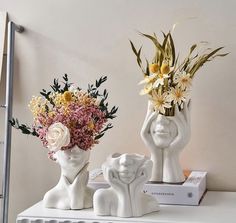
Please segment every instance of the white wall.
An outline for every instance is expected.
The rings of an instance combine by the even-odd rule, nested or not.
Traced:
[[[236,16],[235,12],[236,4],[235,0],[188,1],[126,0],[89,0],[85,1],[73,0],[39,0],[0,0],[0,11],[7,10],[11,19],[25,27],[26,33],[16,35],[16,54],[14,88],[14,115],[27,122],[31,123],[31,115],[27,108],[28,102],[33,94],[38,94],[40,89],[49,85],[54,77],[60,76],[66,72],[71,75],[71,79],[83,87],[101,75],[108,75],[109,79],[106,86],[110,93],[111,104],[115,104],[119,106],[118,118],[114,121],[114,127],[93,150],[91,156],[91,168],[99,166],[104,160],[107,155],[115,151],[126,152],[148,153],[138,135],[145,115],[147,98],[139,96],[140,87],[136,85],[142,77],[130,48],[128,39],[132,39],[135,43],[144,44],[147,55],[151,54],[151,43],[137,35],[135,29],[148,33],[164,31],[168,31],[176,21],[184,21],[175,29],[174,37],[178,50],[185,53],[191,44],[203,40],[210,41],[212,47],[224,45],[231,54],[223,59],[217,59],[213,62],[203,67],[194,80],[192,95],[193,100],[192,117],[192,138],[181,158],[183,168],[208,171],[208,188],[212,190],[225,190],[236,191],[236,164],[235,131],[236,127],[235,116],[236,74],[235,76],[236,47],[235,40]],[[26,137],[13,129],[11,184],[10,222],[14,222],[16,214],[41,199],[44,193],[57,182],[59,171],[57,165],[47,159],[47,152],[35,138]],[[191,20],[187,17],[197,17]]]

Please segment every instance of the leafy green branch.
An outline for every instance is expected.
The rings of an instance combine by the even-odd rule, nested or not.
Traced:
[[[109,105],[107,101],[108,95],[109,95],[106,89],[104,89],[103,93],[100,93],[99,88],[107,79],[107,76],[103,76],[96,80],[95,84],[88,85],[88,93],[91,97],[96,98],[101,97],[101,100],[99,105],[102,111],[105,111],[106,115],[104,116],[108,119],[112,119],[116,117],[115,115],[116,111],[117,113],[118,107],[114,106],[112,108],[109,112],[108,108],[108,104]]]
[[[110,129],[114,127],[113,126],[111,123],[108,123],[104,129],[97,135],[95,136],[95,140],[97,140],[104,136],[105,132]]]
[[[105,94],[100,94],[99,89],[100,86],[107,80],[107,76],[103,76],[101,77],[97,80],[96,80],[95,84],[88,85],[88,89],[87,91],[90,96],[94,98],[96,98],[100,96],[102,96]]]
[[[54,92],[63,93],[66,91],[68,91],[70,86],[73,84],[71,83],[69,83],[68,80],[68,75],[66,74],[64,74],[63,79],[65,82],[63,82],[64,86],[63,87],[59,84],[59,80],[58,79],[54,79],[53,85],[50,85]]]
[[[58,93],[63,93],[69,90],[69,89],[72,84],[73,83],[69,83],[68,79],[68,75],[66,74],[64,74],[63,78],[64,82],[62,82],[64,85],[59,84],[59,79],[54,78],[53,83],[53,85],[50,85],[51,89],[54,91],[52,92]],[[54,106],[55,105],[53,101],[50,97],[50,93],[51,95],[52,91],[48,91],[44,89],[41,89],[43,90],[39,93],[43,96]],[[76,89],[81,90],[79,87]]]
[[[15,119],[13,117],[11,121],[10,119],[9,122],[11,125],[13,127],[17,129],[22,130],[20,131],[24,134],[31,135],[38,137],[39,137],[39,136],[35,129],[28,126],[24,124],[20,124],[18,120],[19,119]]]
[[[115,106],[114,105],[110,111],[107,111],[106,116],[107,119],[112,119],[116,118],[116,115],[115,115],[118,110],[118,107]]]
[[[48,91],[48,93],[45,89],[41,89],[43,90],[39,93],[46,98],[50,103],[50,104],[54,106],[55,105],[52,99],[53,98],[50,98],[51,91]]]

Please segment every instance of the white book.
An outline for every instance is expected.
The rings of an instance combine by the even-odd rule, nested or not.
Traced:
[[[151,194],[158,200],[160,204],[186,205],[199,205],[200,202],[206,190],[206,180],[207,172],[197,171],[191,171],[187,176],[185,183],[179,184],[153,183],[146,183],[143,189],[145,193]],[[107,182],[103,178],[101,169],[96,169],[90,172],[90,179],[88,185],[96,190],[102,188],[108,188],[109,186]]]

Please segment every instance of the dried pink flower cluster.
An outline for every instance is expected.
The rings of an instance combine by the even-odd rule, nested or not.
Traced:
[[[71,138],[70,143],[68,146],[62,148],[63,150],[71,148],[76,145],[80,148],[84,150],[90,149],[94,144],[98,143],[98,140],[95,139],[95,137],[102,129],[107,121],[106,115],[98,106],[94,104],[90,105],[79,105],[75,103],[77,102],[73,102],[67,107],[66,112],[64,108],[57,109],[56,107],[53,118],[46,115],[40,115],[37,121],[40,127],[37,127],[36,130],[45,147],[47,147],[46,133],[49,127],[54,123],[59,122],[66,126],[69,129]]]
[[[41,96],[33,96],[29,104],[29,106],[34,118],[34,122],[32,127],[19,123],[18,119],[12,119],[10,122],[13,127],[20,130],[24,134],[32,135],[38,137],[43,143],[44,147],[49,148],[49,157],[52,158],[54,153],[60,149],[63,150],[71,149],[72,147],[77,146],[81,149],[86,150],[91,149],[93,145],[98,143],[100,138],[105,134],[105,132],[113,127],[111,123],[107,123],[109,119],[116,118],[115,114],[118,109],[115,105],[109,110],[107,101],[108,93],[105,88],[102,93],[99,91],[99,87],[107,80],[106,76],[102,77],[95,82],[95,84],[88,85],[87,91],[83,91],[69,82],[67,74],[63,75],[64,85],[61,85],[58,81],[58,79],[54,79],[53,85],[51,85],[51,90],[47,91],[44,89],[40,92]],[[58,131],[58,125],[60,125],[62,129]]]

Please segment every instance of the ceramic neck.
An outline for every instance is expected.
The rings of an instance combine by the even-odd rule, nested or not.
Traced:
[[[65,176],[70,183],[72,184],[76,177],[78,176],[81,169],[72,169],[68,170],[63,168],[61,168],[61,176]]]

